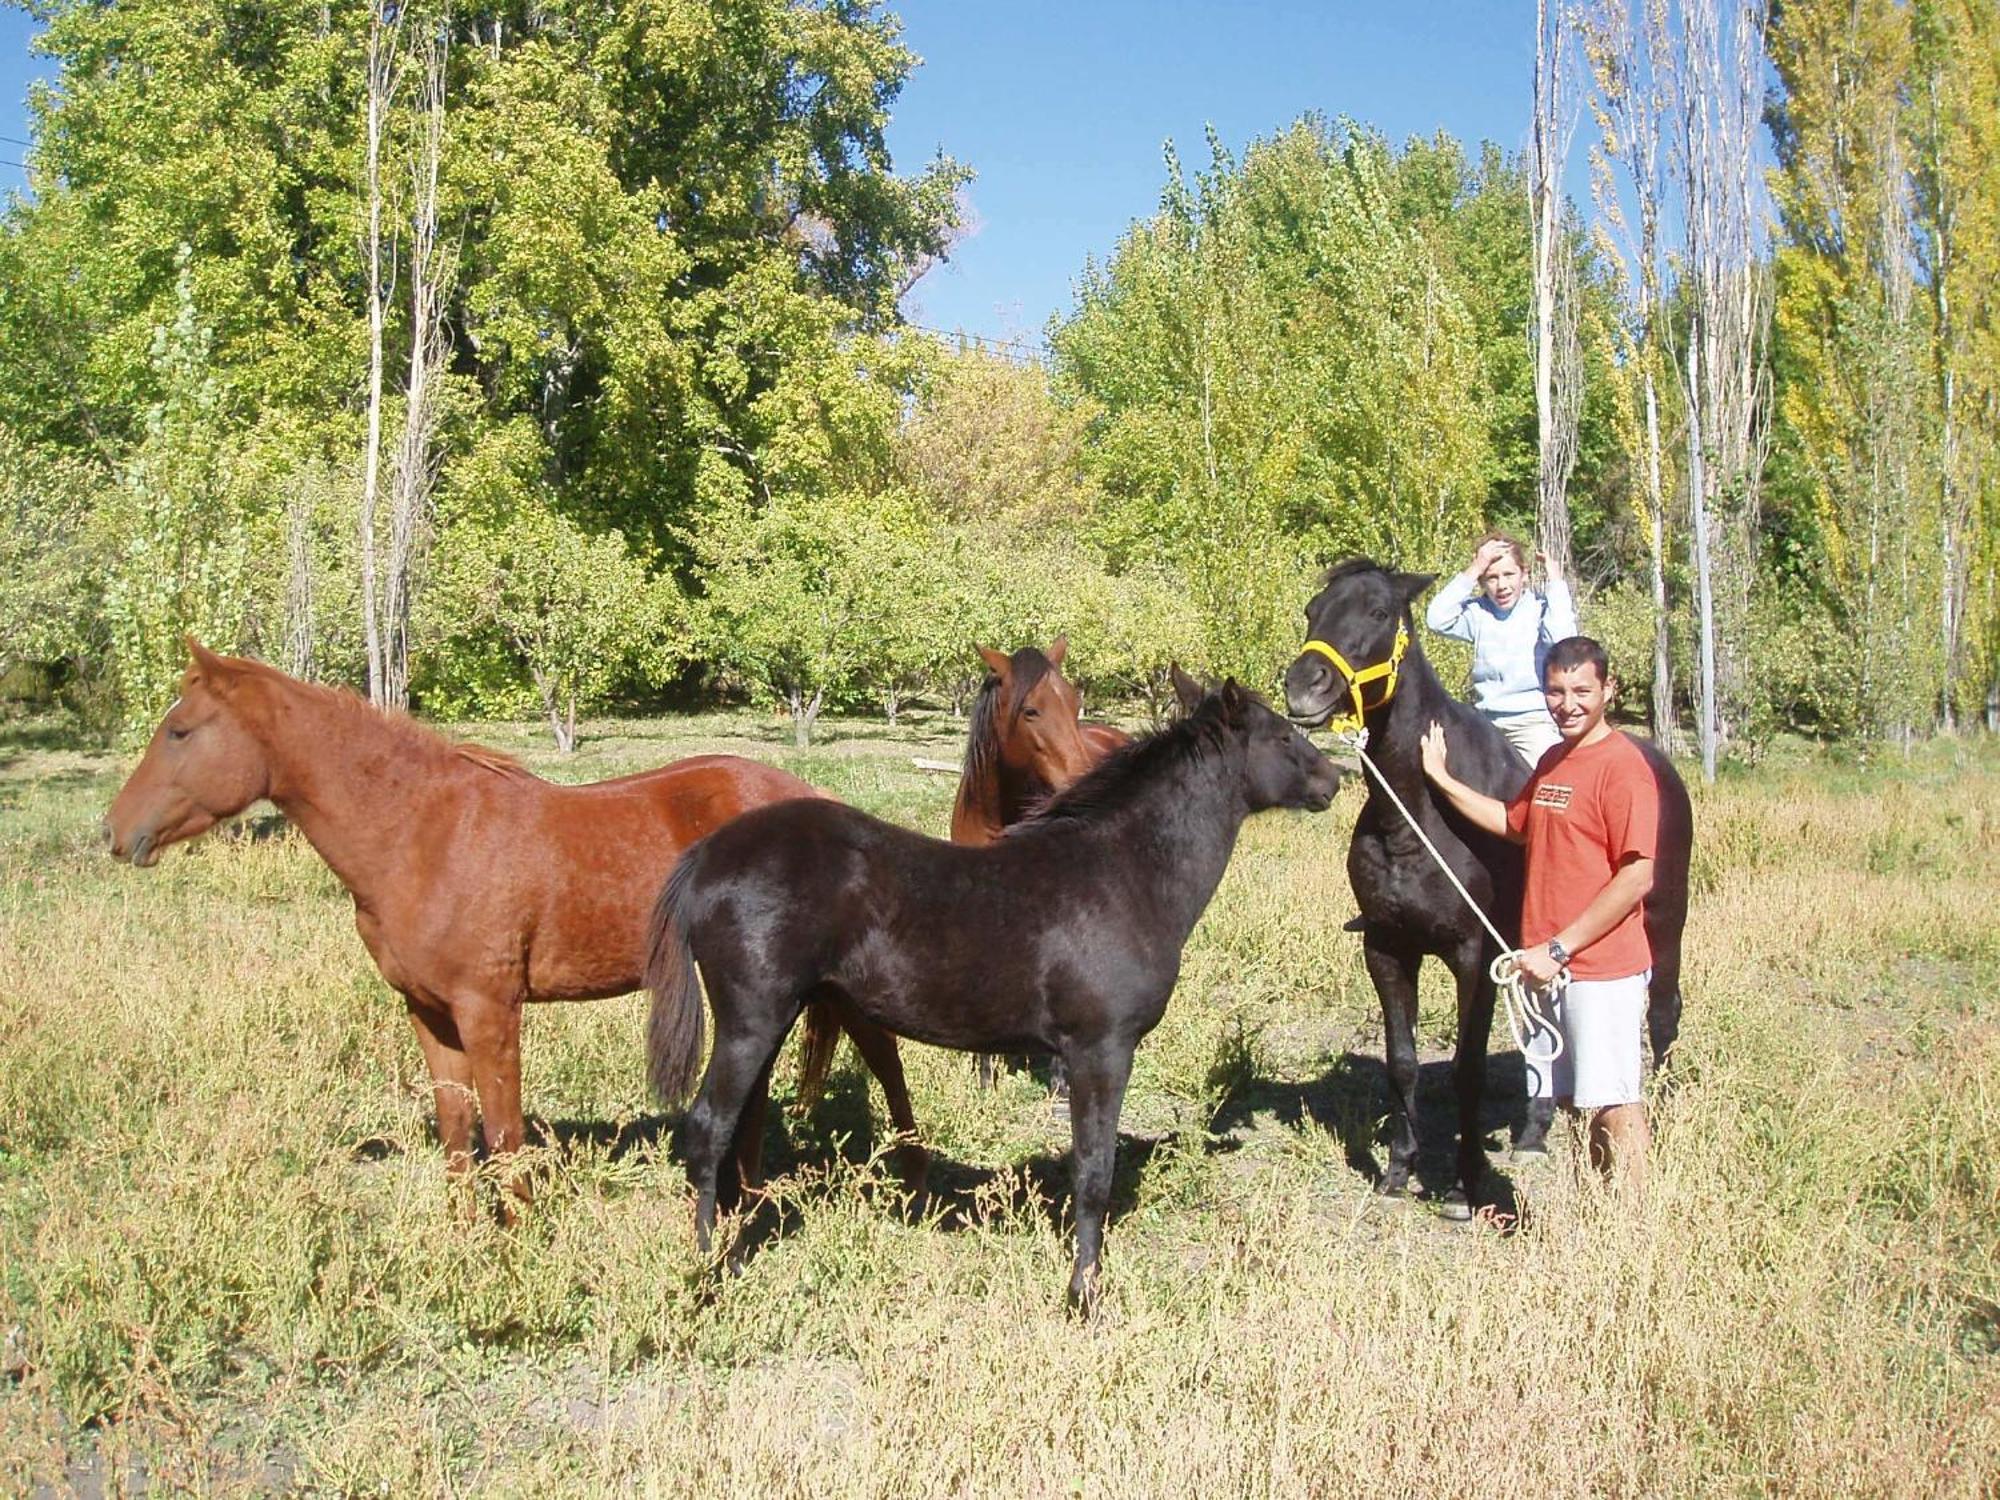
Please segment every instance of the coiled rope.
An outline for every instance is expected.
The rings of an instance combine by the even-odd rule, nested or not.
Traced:
[[[1333,738],[1351,747],[1381,790],[1385,792],[1468,907],[1477,916],[1500,950],[1488,970],[1504,1006],[1510,1031],[1524,1057],[1529,1055],[1528,1042],[1538,1029],[1549,1036],[1551,1049],[1544,1060],[1551,1063],[1564,1051],[1564,1039],[1544,1006],[1544,999],[1567,986],[1571,978],[1566,966],[1539,997],[1526,981],[1520,963],[1522,950],[1513,949],[1457,876],[1401,798],[1366,752],[1367,731],[1364,726],[1351,733],[1333,732]]]

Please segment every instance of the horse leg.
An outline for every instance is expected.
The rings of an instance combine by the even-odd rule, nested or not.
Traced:
[[[728,1191],[723,1183],[718,1182],[720,1206],[726,1210],[740,1202],[743,1195],[760,1191],[764,1180],[762,1164],[770,1077],[773,1065],[767,1063],[763,1073],[749,1095],[734,1133],[735,1169],[734,1192]]]
[[[899,1172],[916,1214],[922,1215],[926,1202],[929,1153],[921,1144],[895,1036],[859,1015],[851,1006],[843,1006],[841,1019],[863,1060],[882,1087],[890,1117],[898,1133],[897,1155]]]
[[[1073,1140],[1073,1207],[1077,1239],[1073,1272],[1068,1292],[1069,1307],[1087,1317],[1094,1309],[1098,1294],[1100,1254],[1115,1165],[1118,1120],[1132,1062],[1132,1045],[1108,1041],[1068,1057],[1069,1095]]]
[[[532,1188],[525,1175],[511,1168],[511,1157],[525,1142],[525,1126],[520,1097],[520,1010],[518,1004],[477,998],[455,1006],[453,1013],[477,1087],[485,1143],[491,1160],[510,1164],[503,1180],[510,1195],[522,1205],[532,1202]],[[499,1211],[504,1222],[514,1222],[514,1206],[503,1200]]]
[[[447,1181],[455,1186],[465,1183],[473,1164],[472,1127],[475,1098],[473,1069],[450,1015],[429,1009],[406,997],[406,1008],[432,1080],[434,1108],[440,1144],[445,1154]],[[461,1205],[468,1219],[477,1209],[469,1192]]]
[[[1416,1051],[1417,975],[1423,954],[1414,948],[1388,946],[1372,926],[1364,934],[1364,959],[1382,1006],[1385,1030],[1385,1061],[1392,1099],[1389,1161],[1376,1190],[1393,1196],[1404,1192],[1419,1149],[1417,1089],[1419,1071]]]
[[[718,1203],[718,1178],[723,1155],[734,1141],[751,1094],[766,1077],[799,1006],[793,1005],[782,1017],[782,1024],[725,1025],[723,1004],[716,1003],[717,1036],[706,1074],[686,1122],[686,1153],[689,1178],[697,1193],[696,1229],[698,1249],[705,1255],[710,1252]],[[712,1001],[718,992],[711,987]]]
[[[1682,967],[1681,932],[1677,929],[1654,944],[1652,974],[1648,984],[1648,1007],[1647,1022],[1654,1072],[1663,1072],[1670,1062],[1679,1033],[1683,1002],[1680,984]]]
[[[1481,1113],[1489,1041],[1496,995],[1487,964],[1488,952],[1484,937],[1462,944],[1451,965],[1457,983],[1458,1033],[1452,1072],[1459,1110],[1458,1178],[1444,1201],[1444,1218],[1465,1220],[1471,1216],[1470,1202],[1484,1181],[1485,1162]]]

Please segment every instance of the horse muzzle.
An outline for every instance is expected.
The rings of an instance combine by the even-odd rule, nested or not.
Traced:
[[[1338,704],[1338,686],[1329,665],[1313,656],[1302,653],[1287,671],[1284,686],[1287,717],[1304,731],[1319,728],[1331,718]]]
[[[157,861],[160,847],[155,830],[148,829],[136,832],[128,843],[120,837],[110,819],[106,818],[101,825],[109,854],[115,859],[140,868],[149,867]]]

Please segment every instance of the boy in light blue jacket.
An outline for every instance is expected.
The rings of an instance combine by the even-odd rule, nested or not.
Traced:
[[[1441,588],[1428,605],[1425,621],[1434,632],[1473,644],[1473,705],[1492,719],[1532,767],[1560,737],[1543,698],[1542,665],[1552,644],[1579,632],[1571,591],[1541,553],[1536,554],[1546,573],[1545,591],[1539,594],[1528,587],[1525,549],[1519,540],[1505,533],[1491,532],[1479,542],[1470,565]]]

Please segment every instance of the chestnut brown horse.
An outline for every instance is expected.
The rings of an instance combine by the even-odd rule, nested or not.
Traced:
[[[636,775],[580,786],[551,785],[497,751],[454,743],[400,714],[385,714],[345,691],[298,682],[262,663],[217,655],[190,641],[193,656],[179,694],[105,819],[112,853],[138,866],[265,798],[296,826],[350,891],[361,938],[387,983],[403,997],[432,1077],[439,1137],[454,1177],[470,1169],[475,1097],[489,1154],[500,1157],[522,1145],[525,1129],[520,1098],[520,1018],[524,1002],[609,998],[641,987],[651,907],[681,851],[748,808],[824,794],[784,771],[730,755],[701,755]],[[900,1163],[918,1191],[925,1171],[894,1038],[859,1016],[842,1018],[883,1088],[904,1141]],[[762,1098],[757,1099],[736,1146],[744,1182],[759,1180]],[[517,1175],[510,1185],[525,1200],[529,1185]]]

